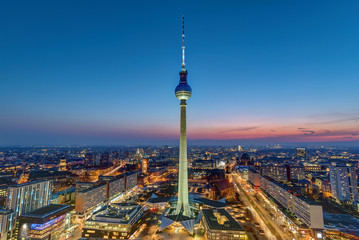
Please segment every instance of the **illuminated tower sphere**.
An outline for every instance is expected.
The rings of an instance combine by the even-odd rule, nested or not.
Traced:
[[[176,210],[176,214],[180,214],[182,212],[183,215],[188,217],[191,215],[190,210],[188,194],[188,181],[187,158],[187,147],[186,124],[186,108],[187,104],[186,101],[190,98],[192,94],[192,90],[187,81],[187,71],[185,68],[185,63],[184,28],[184,18],[183,18],[182,51],[182,68],[180,73],[180,81],[178,85],[175,90],[175,95],[180,101],[180,148],[179,155],[178,194],[178,201]]]

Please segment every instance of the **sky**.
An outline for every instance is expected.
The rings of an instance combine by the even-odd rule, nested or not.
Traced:
[[[181,47],[182,15],[185,15],[186,67],[188,71],[188,81],[194,91],[187,108],[187,127],[189,144],[258,144],[337,143],[359,145],[359,1],[292,1],[282,0],[224,1],[94,1],[88,0],[36,1],[0,1],[0,145],[86,145],[177,144],[179,137],[179,103],[173,92],[178,83],[181,64]]]

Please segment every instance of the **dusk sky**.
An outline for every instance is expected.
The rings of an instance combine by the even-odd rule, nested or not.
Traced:
[[[182,15],[185,15],[186,49],[186,67],[188,71],[188,81],[193,91],[187,110],[189,144],[282,144],[328,142],[347,142],[359,146],[359,1],[178,1],[65,1],[0,1],[0,145],[114,144],[176,144],[179,140],[179,103],[173,92],[178,83],[181,66],[181,45]]]

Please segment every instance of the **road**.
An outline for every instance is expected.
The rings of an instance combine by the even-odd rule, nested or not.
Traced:
[[[235,188],[238,193],[243,200],[249,207],[254,217],[264,230],[268,238],[271,239],[283,240],[292,239],[292,237],[286,232],[285,232],[279,227],[268,213],[260,204],[258,204],[254,196],[247,192],[244,185],[248,184],[240,178],[238,174],[232,172],[233,180],[234,185],[235,183]]]
[[[110,176],[114,174],[121,168],[125,165],[123,164],[120,165],[116,167],[112,170],[102,175],[106,176]]]

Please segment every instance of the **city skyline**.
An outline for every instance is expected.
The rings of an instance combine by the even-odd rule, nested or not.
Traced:
[[[359,49],[357,45],[359,38],[356,28],[359,18],[356,13],[357,2],[342,4],[329,2],[305,3],[289,3],[282,1],[277,3],[263,2],[257,3],[209,4],[185,2],[181,5],[166,3],[121,4],[112,2],[105,5],[94,2],[65,3],[60,5],[43,2],[40,7],[24,2],[20,8],[12,3],[2,3],[1,14],[3,36],[0,40],[0,48],[3,53],[0,59],[0,87],[4,90],[0,96],[0,145],[115,144],[177,144],[179,117],[173,106],[177,104],[169,90],[176,87],[181,43],[179,18],[185,14],[187,23],[186,32],[188,36],[186,60],[193,89],[202,89],[190,102],[188,133],[189,144],[215,144],[332,143],[359,145],[359,113],[357,104]],[[135,8],[138,12],[132,15]]]

